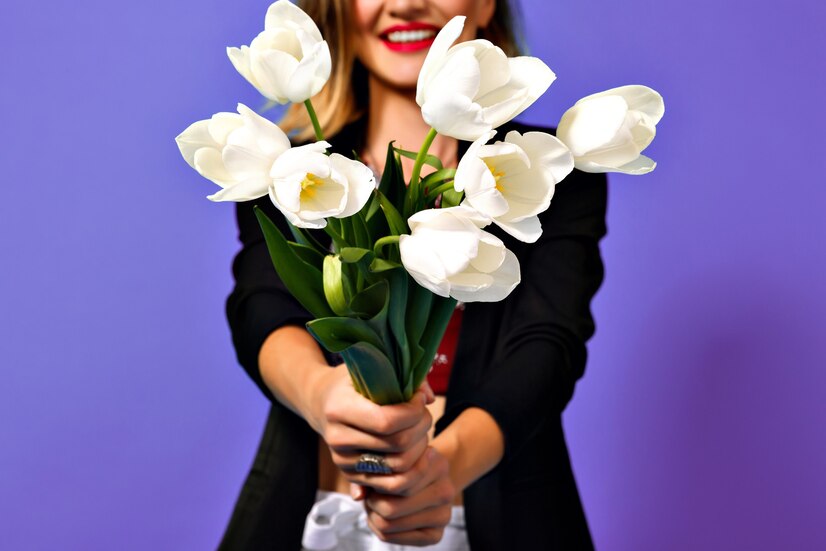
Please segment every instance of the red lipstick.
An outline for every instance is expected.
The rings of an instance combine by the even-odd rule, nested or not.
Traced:
[[[394,25],[384,30],[379,36],[385,46],[391,50],[397,52],[414,52],[429,48],[440,28],[431,24],[419,22],[413,22],[400,25]]]

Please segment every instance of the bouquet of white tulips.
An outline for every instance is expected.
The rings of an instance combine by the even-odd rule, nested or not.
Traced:
[[[545,92],[556,76],[541,60],[528,56],[509,58],[488,40],[474,40],[453,45],[463,29],[464,17],[455,17],[437,34],[419,75],[416,100],[431,130],[417,154],[388,145],[385,168],[379,183],[368,166],[335,153],[329,154],[310,99],[324,87],[332,69],[329,48],[311,18],[287,0],[279,0],[268,8],[264,30],[247,46],[227,50],[237,70],[270,101],[305,103],[318,141],[294,148],[281,128],[239,103],[237,113],[220,113],[191,125],[175,139],[184,158],[196,171],[222,188],[208,198],[214,201],[247,201],[267,195],[289,223],[291,235],[285,237],[261,210],[256,211],[275,269],[286,287],[314,318],[306,327],[326,349],[343,357],[358,391],[381,405],[409,400],[426,377],[457,301],[501,301],[521,282],[518,260],[500,239],[483,229],[491,223],[522,242],[535,242],[542,233],[538,215],[549,207],[555,186],[575,168],[592,172],[616,171],[637,174],[652,171],[656,163],[640,154],[655,136],[655,126],[664,113],[662,97],[645,86],[627,86],[586,97],[564,114],[556,137],[541,132],[509,133],[502,142],[490,143],[494,130],[523,111]],[[437,133],[473,142],[455,169],[445,167],[427,151]],[[308,229],[323,230],[331,237],[332,248],[322,247]],[[402,172],[401,155],[416,159],[409,178]],[[424,164],[434,167],[429,175],[421,177]]]

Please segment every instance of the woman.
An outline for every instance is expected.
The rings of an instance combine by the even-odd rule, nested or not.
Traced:
[[[502,303],[470,303],[465,308],[446,397],[434,397],[426,386],[407,404],[379,407],[355,393],[343,364],[334,367],[302,325],[310,318],[284,288],[274,272],[251,206],[256,203],[287,232],[283,219],[267,198],[237,206],[242,248],[233,266],[236,286],[226,306],[239,361],[273,404],[265,434],[223,541],[221,549],[300,549],[303,529],[315,500],[332,492],[352,492],[352,498],[363,500],[367,525],[383,541],[419,546],[437,543],[447,533],[475,551],[514,549],[590,549],[592,545],[569,463],[560,417],[585,366],[585,343],[595,330],[588,306],[604,275],[597,242],[605,234],[605,177],[576,171],[557,187],[551,208],[542,215],[543,236],[530,246],[493,230],[520,259],[523,283]],[[516,52],[508,3],[503,0],[311,0],[301,6],[316,21],[336,56],[331,81],[313,101],[334,149],[345,155],[355,150],[374,170],[381,171],[387,144],[392,140],[405,149],[418,149],[428,130],[415,99],[417,77],[434,34],[456,14],[468,17],[460,40],[487,38],[513,56]],[[453,167],[467,145],[439,135],[429,151]],[[359,474],[355,466],[365,450],[382,454],[393,474]],[[309,126],[296,109],[284,120],[286,127],[307,129],[300,137],[310,140]],[[500,136],[510,130],[532,130],[512,122],[500,128]],[[427,433],[435,420],[436,431],[432,441]],[[466,516],[466,535],[462,524],[462,505]]]

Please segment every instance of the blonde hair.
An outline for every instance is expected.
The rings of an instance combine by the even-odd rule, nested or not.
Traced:
[[[353,44],[348,33],[351,28],[351,0],[298,0],[298,5],[317,23],[322,35],[329,44],[332,56],[332,69],[330,78],[320,93],[311,99],[326,138],[334,136],[347,124],[359,118],[367,107],[367,72],[356,58]],[[508,0],[496,0],[496,8],[490,24],[479,32],[479,38],[486,39],[498,46],[509,56],[516,56],[524,51],[523,42],[516,9]],[[294,135],[296,140],[301,142],[310,140],[315,136],[304,105],[294,104],[289,107],[280,122],[282,129]]]

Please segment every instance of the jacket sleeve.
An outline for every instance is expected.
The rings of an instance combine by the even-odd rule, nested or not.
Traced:
[[[262,209],[286,236],[290,235],[288,226],[283,216],[272,204],[267,196],[257,200],[237,204],[236,209],[239,237],[242,247],[233,262],[234,288],[227,300],[226,312],[238,361],[267,398],[273,401],[274,397],[262,379],[258,363],[259,352],[266,338],[279,327],[286,325],[302,325],[312,319],[311,315],[294,299],[275,272],[264,238],[253,209],[256,204]]]
[[[607,197],[607,182],[604,174],[588,174],[576,170],[557,186],[550,210],[541,215],[543,233],[538,242],[521,247],[520,261],[522,274],[521,283],[503,305],[492,363],[471,392],[463,392],[462,396],[437,424],[437,430],[442,430],[467,407],[476,406],[490,413],[502,430],[505,438],[505,460],[522,447],[550,416],[558,417],[572,396],[576,381],[583,375],[586,361],[586,342],[596,330],[589,305],[603,279],[604,272],[598,244],[606,232],[605,220]]]

